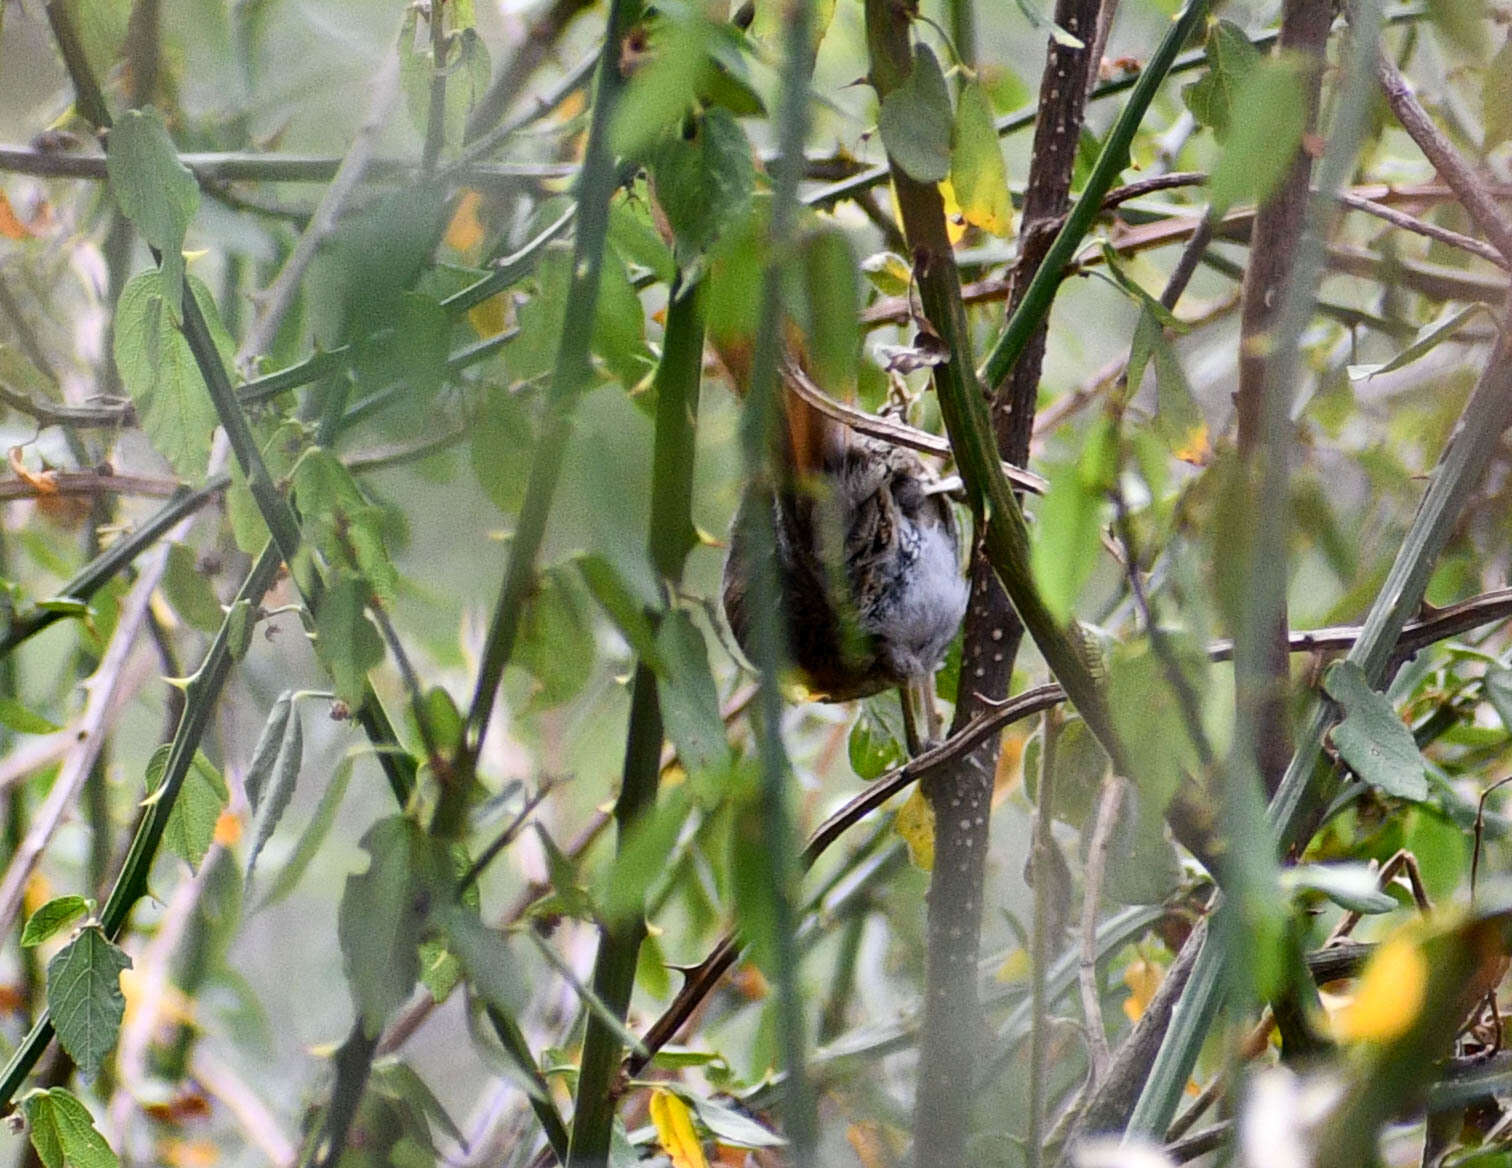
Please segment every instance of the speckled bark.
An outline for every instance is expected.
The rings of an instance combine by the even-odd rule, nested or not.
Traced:
[[[1297,151],[1284,182],[1257,213],[1243,288],[1236,410],[1238,451],[1247,464],[1254,468],[1262,454],[1261,418],[1263,397],[1267,390],[1267,337],[1292,272],[1296,240],[1304,228],[1313,160],[1303,144]],[[1268,792],[1275,792],[1292,754],[1286,707],[1289,656],[1287,643],[1288,617],[1284,604],[1267,641],[1264,672],[1268,682],[1260,692],[1243,696],[1257,708],[1257,761]],[[1281,51],[1295,54],[1309,61],[1304,88],[1309,133],[1314,124],[1326,42],[1332,20],[1333,0],[1285,0],[1279,40]],[[1292,393],[1292,386],[1270,386],[1272,392]]]
[[[956,1168],[965,1161],[976,1050],[982,1032],[976,982],[987,843],[998,742],[995,737],[927,788],[936,818],[935,862],[928,899],[926,992],[915,1122],[916,1163],[921,1168]],[[1012,312],[1055,234],[1054,220],[1067,210],[1071,170],[1082,123],[1089,75],[1097,68],[1088,52],[1051,43],[1040,93],[1040,108],[1021,230],[1023,249],[1009,303]],[[987,560],[979,552],[973,556],[971,596],[966,619],[963,659],[953,733],[1005,694],[1023,631]],[[1026,464],[1045,340],[1043,329],[1029,345],[1006,384],[995,388],[994,423],[1002,456],[1018,465]],[[1054,18],[1060,26],[1090,42],[1094,37],[1099,0],[1058,0]]]

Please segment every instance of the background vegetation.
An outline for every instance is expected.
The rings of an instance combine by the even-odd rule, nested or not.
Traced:
[[[1271,2],[759,0],[753,5],[357,0],[28,0],[0,6],[0,421],[8,450],[0,591],[0,1107],[14,1116],[5,1154],[18,1164],[863,1164],[1507,1162],[1511,1084],[1497,1001],[1509,949],[1505,782],[1512,728],[1507,271],[1512,265],[1512,10],[1480,0]],[[897,696],[822,706],[785,680],[773,621],[749,661],[733,652],[718,607],[721,546],[744,490],[767,480],[785,345],[801,345],[818,400],[866,428],[934,452],[971,532],[972,610],[936,684],[948,735],[907,760]]]

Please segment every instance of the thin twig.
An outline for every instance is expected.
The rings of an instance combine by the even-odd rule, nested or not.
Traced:
[[[1339,193],[1338,199],[1345,206],[1368,214],[1403,229],[1477,256],[1504,269],[1510,267],[1508,259],[1493,247],[1471,237],[1427,221],[1390,206],[1369,199],[1349,191]]]
[[[1110,1057],[1096,970],[1096,926],[1114,828],[1119,818],[1124,797],[1125,780],[1110,773],[1103,783],[1085,866],[1078,979],[1089,1052],[1088,1089],[1094,1089],[1106,1073]]]
[[[1384,52],[1377,57],[1377,79],[1388,104],[1405,130],[1459,198],[1467,214],[1506,261],[1512,261],[1512,221],[1497,204],[1491,188],[1470,162],[1466,160],[1434,123],[1397,67]]]
[[[795,360],[789,359],[783,363],[783,378],[795,395],[823,414],[850,427],[858,433],[898,446],[945,458],[951,457],[952,453],[948,440],[891,418],[873,414],[832,398],[820,388]],[[1049,486],[1041,475],[1009,463],[1003,463],[1003,472],[1016,487],[1041,496]]]
[[[8,935],[20,910],[28,882],[47,845],[69,811],[104,742],[106,728],[127,673],[125,664],[145,623],[149,602],[167,566],[167,552],[163,549],[145,568],[122,605],[112,638],[88,687],[89,699],[75,734],[74,746],[66,756],[42,806],[37,809],[28,832],[12,856],[0,884],[0,935]],[[185,519],[174,534],[182,536],[191,521]]]
[[[249,369],[253,361],[271,347],[274,337],[298,293],[305,272],[321,245],[335,232],[338,220],[362,181],[398,90],[399,66],[397,55],[388,55],[371,83],[368,113],[329,184],[309,224],[272,283],[254,298],[258,303],[257,314],[237,352],[236,365],[243,370]]]

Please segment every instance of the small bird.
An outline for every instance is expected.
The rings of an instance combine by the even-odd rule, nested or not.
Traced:
[[[968,588],[960,567],[958,527],[949,500],[918,457],[910,451],[863,436],[790,392],[784,393],[787,481],[778,491],[749,495],[744,505],[771,507],[779,583],[787,625],[788,657],[807,687],[822,701],[843,701],[874,694],[892,686],[917,689],[939,664],[965,613]],[[738,643],[750,653],[749,593],[751,558],[742,515],[737,517],[724,570],[723,597],[726,617]]]

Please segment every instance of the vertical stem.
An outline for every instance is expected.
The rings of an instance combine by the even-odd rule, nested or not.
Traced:
[[[1284,488],[1288,438],[1284,421],[1294,386],[1268,378],[1272,352],[1270,335],[1293,269],[1294,241],[1302,230],[1307,212],[1313,158],[1299,142],[1284,182],[1257,212],[1243,289],[1236,402],[1238,454],[1251,480],[1246,497],[1283,514],[1286,509],[1285,496],[1260,493],[1260,481],[1270,475]],[[1241,725],[1253,727],[1249,744],[1268,793],[1276,790],[1291,754],[1287,707],[1289,661],[1284,532],[1278,523],[1246,527],[1270,537],[1270,547],[1256,543],[1250,548],[1253,571],[1264,577],[1269,593],[1253,639],[1241,634],[1236,649],[1236,703]],[[1325,50],[1333,13],[1332,0],[1285,0],[1279,39],[1280,51],[1297,54],[1306,64],[1302,96],[1307,112],[1305,127],[1310,134],[1315,124]],[[1267,392],[1280,397],[1272,406],[1283,420],[1273,435],[1264,424]]]
[[[445,70],[447,47],[445,32],[445,0],[429,0],[429,24],[432,60],[427,129],[421,164],[422,173],[429,176],[434,170],[444,145],[447,80]]]
[[[699,289],[674,286],[667,316],[664,353],[655,380],[657,409],[653,456],[653,491],[649,539],[652,561],[671,592],[675,591],[694,540],[691,512],[694,441],[703,354],[704,324]],[[614,1087],[622,1056],[622,1028],[614,1028],[596,1012],[589,1012],[580,1070],[568,1163],[573,1168],[595,1167],[607,1161],[618,1094]],[[655,803],[661,767],[663,732],[655,672],[643,661],[635,669],[620,793],[614,811],[619,848]],[[631,998],[640,948],[647,932],[640,910],[602,923],[592,982],[593,991],[618,1020],[624,1021]]]
[[[570,306],[559,343],[541,436],[537,444],[508,562],[490,624],[452,783],[444,790],[436,814],[442,827],[459,826],[468,783],[487,731],[498,686],[513,651],[523,604],[534,584],[536,556],[544,537],[549,509],[560,474],[576,402],[593,378],[590,355],[610,200],[616,182],[614,160],[608,141],[612,115],[624,83],[619,64],[621,40],[640,10],[639,0],[611,0],[597,75],[597,89],[579,184],[572,275],[567,301]]]
[[[784,1069],[784,1120],[795,1166],[805,1168],[812,1164],[817,1136],[817,1116],[805,1073],[803,1006],[798,987],[798,956],[795,944],[794,888],[799,874],[794,838],[796,829],[788,803],[789,764],[781,734],[782,699],[779,680],[783,641],[782,599],[776,574],[772,508],[748,505],[741,510],[752,567],[749,591],[753,663],[759,675],[759,691],[753,710],[760,767],[760,806],[766,894],[772,907],[774,972],[776,981],[779,1041]],[[812,61],[810,44],[811,0],[793,0],[784,7],[784,60],[778,122],[779,155],[772,168],[774,181],[769,254],[741,435],[748,489],[759,499],[771,493],[777,456],[778,370],[783,328],[782,280],[795,232]]]

